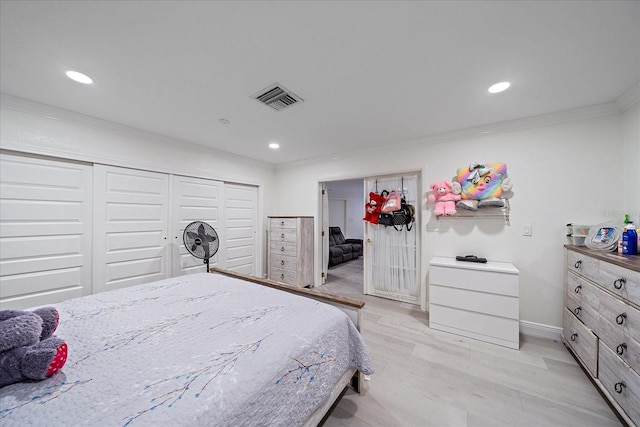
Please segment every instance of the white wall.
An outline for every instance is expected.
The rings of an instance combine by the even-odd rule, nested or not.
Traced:
[[[422,188],[435,181],[452,178],[457,168],[467,165],[472,161],[483,162],[499,161],[507,163],[515,194],[511,202],[511,225],[495,219],[433,219],[423,204],[421,223],[423,287],[426,285],[428,260],[434,256],[450,256],[474,253],[492,260],[512,262],[521,271],[521,320],[556,327],[562,326],[564,248],[567,222],[591,224],[614,220],[621,221],[620,213],[638,203],[637,177],[640,158],[629,157],[629,167],[635,171],[635,189],[627,196],[621,192],[623,176],[619,165],[624,152],[638,148],[637,127],[640,122],[636,109],[627,113],[603,116],[434,144],[423,143],[387,152],[359,153],[336,160],[285,165],[277,169],[275,185],[292,196],[271,207],[272,214],[284,214],[291,210],[300,215],[318,215],[317,182],[339,178],[347,170],[349,175],[344,177],[381,175],[387,173],[418,171],[422,173]],[[524,224],[532,224],[532,237],[521,236]]]
[[[622,187],[625,199],[624,211],[630,214],[636,225],[640,224],[640,168],[637,166],[640,165],[640,104],[636,104],[635,106],[629,109],[623,114],[622,123],[623,153],[618,157],[621,161],[621,174],[626,178],[622,180]]]

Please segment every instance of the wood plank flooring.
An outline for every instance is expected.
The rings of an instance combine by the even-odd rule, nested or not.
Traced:
[[[428,329],[428,315],[416,306],[362,294],[362,258],[330,269],[327,284],[314,288],[319,291],[365,300],[362,332],[373,360],[375,372],[365,384],[363,392],[359,395],[351,391],[347,392],[324,425],[328,427],[347,426],[359,427],[370,426],[452,426],[473,427],[496,426],[621,426],[618,419],[561,342],[521,335],[521,347],[518,351],[434,330]]]

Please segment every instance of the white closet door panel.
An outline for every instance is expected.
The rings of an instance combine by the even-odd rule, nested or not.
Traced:
[[[173,194],[172,198],[173,214],[172,222],[174,226],[172,242],[172,276],[174,276],[207,271],[203,260],[196,258],[187,251],[184,245],[183,238],[184,228],[193,221],[202,221],[207,223],[215,229],[221,239],[218,253],[209,260],[211,267],[220,265],[220,259],[223,249],[220,225],[222,221],[221,214],[222,194],[224,190],[224,182],[180,176],[172,176],[173,184]]]
[[[95,221],[96,227],[94,249],[94,292],[98,292],[140,284],[168,277],[168,229],[169,175],[100,165],[95,165]]]
[[[37,305],[52,304],[67,299],[91,293],[92,197],[92,166],[84,164],[48,159],[2,154],[0,158],[0,308],[26,308]]]
[[[225,268],[246,274],[255,275],[256,269],[256,258],[257,252],[256,248],[257,218],[257,187],[234,184],[225,184]]]

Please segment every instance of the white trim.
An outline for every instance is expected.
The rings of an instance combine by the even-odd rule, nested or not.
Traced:
[[[524,335],[554,340],[555,341],[560,341],[562,336],[563,330],[561,327],[559,327],[527,321],[520,320],[520,333]]]

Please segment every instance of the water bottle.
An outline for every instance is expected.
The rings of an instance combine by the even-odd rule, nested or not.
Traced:
[[[634,224],[630,221],[625,227],[622,236],[622,255],[638,255],[638,238],[636,230]]]

